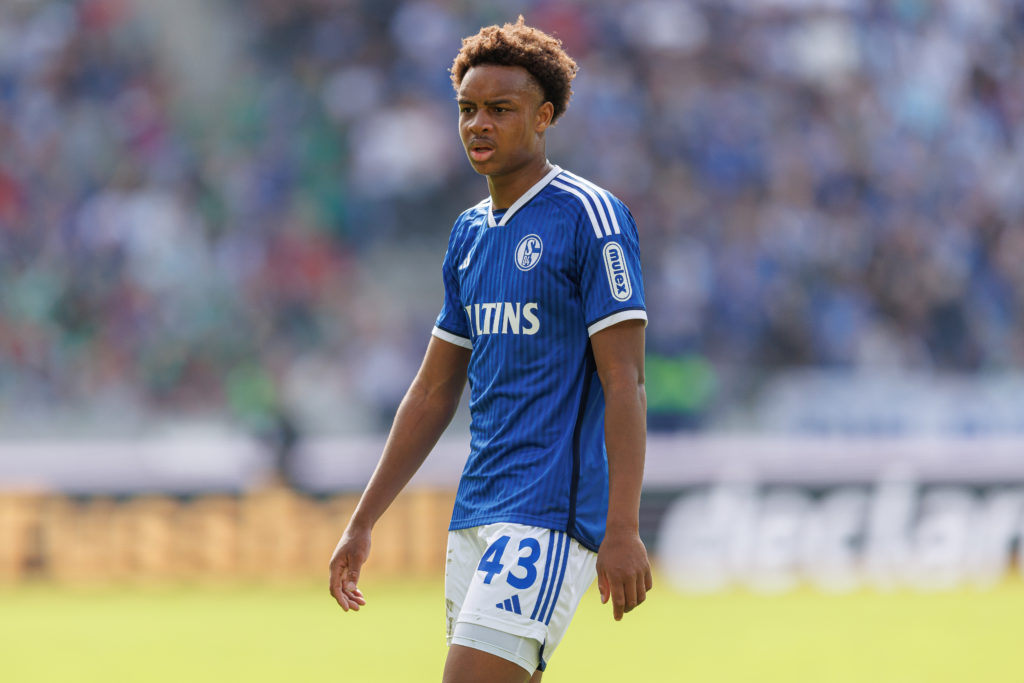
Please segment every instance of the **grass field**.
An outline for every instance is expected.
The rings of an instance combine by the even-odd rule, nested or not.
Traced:
[[[356,683],[439,681],[444,656],[442,588],[436,583],[381,583],[363,582],[369,604],[360,614],[343,614],[320,585],[69,589],[38,585],[25,588],[0,588],[0,681],[7,683],[48,682],[227,682],[342,681]],[[737,593],[693,597],[656,587],[647,604],[617,624],[594,592],[587,596],[565,641],[554,656],[545,679],[554,683],[579,683],[592,681],[843,683],[1024,683],[1024,584],[1015,580],[993,590],[934,594],[901,593],[830,596],[807,591],[771,597]]]

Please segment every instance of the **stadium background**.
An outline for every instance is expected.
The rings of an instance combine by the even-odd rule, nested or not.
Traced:
[[[670,607],[632,634],[663,679],[750,680],[732,660],[780,663],[759,672],[764,680],[910,680],[1013,680],[1004,635],[1020,628],[1024,493],[1024,4],[1018,0],[481,1],[263,0],[9,0],[0,7],[0,626],[20,656],[6,665],[14,680],[67,680],[44,665],[47,640],[81,646],[93,610],[114,610],[92,649],[130,642],[132,609],[173,618],[175,606],[218,606],[230,613],[308,597],[298,587],[318,579],[420,357],[441,298],[438,268],[453,217],[486,192],[458,146],[448,68],[462,36],[518,15],[560,37],[581,66],[571,107],[549,137],[549,158],[610,188],[630,206],[639,224],[649,311],[647,377],[651,437],[642,524]],[[465,453],[465,408],[412,489],[382,521],[370,566],[386,594],[425,608],[424,629],[407,634],[443,658],[431,616],[452,486]],[[730,616],[704,649],[707,671],[654,649],[666,632],[700,638],[681,623],[690,612],[705,625]],[[350,639],[352,625],[320,614],[324,599],[282,616],[297,631],[310,625]],[[806,653],[819,621],[851,624],[850,644],[818,648],[822,663]],[[876,668],[858,669],[847,661],[884,623],[894,630]],[[86,658],[78,670],[106,680],[160,680],[138,661],[115,673]],[[213,681],[217,667],[243,660],[221,652],[195,656]],[[781,622],[804,640],[761,640]],[[298,649],[282,672],[323,655]],[[63,614],[66,642],[46,631]],[[192,626],[152,634],[186,640]]]

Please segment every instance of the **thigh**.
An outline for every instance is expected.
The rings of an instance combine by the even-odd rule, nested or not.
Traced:
[[[445,665],[442,683],[525,683],[534,681],[529,672],[517,664],[494,654],[471,647],[455,644],[450,647]]]
[[[486,546],[480,537],[477,528],[449,531],[446,554],[445,587],[446,638],[450,646],[456,621],[463,607],[470,583]]]

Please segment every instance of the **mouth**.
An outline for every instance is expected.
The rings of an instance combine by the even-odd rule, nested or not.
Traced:
[[[468,154],[473,161],[478,162],[482,162],[487,160],[492,157],[495,152],[494,146],[492,142],[481,140],[473,140],[467,147]]]

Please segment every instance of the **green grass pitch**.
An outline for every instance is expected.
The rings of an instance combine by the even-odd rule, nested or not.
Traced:
[[[363,582],[369,603],[362,612],[345,614],[332,603],[325,586],[302,585],[133,587],[72,589],[41,585],[0,588],[0,680],[11,683],[87,682],[227,682],[342,681],[360,683],[439,681],[444,657],[442,589],[438,582],[374,582]],[[645,605],[616,624],[593,588],[582,605],[568,635],[554,656],[545,679],[554,683],[577,683],[598,681],[812,683],[1021,683],[1024,677],[1020,654],[1024,645],[1024,583],[1013,579],[992,590],[926,594],[909,592],[826,595],[806,590],[779,596],[758,596],[740,592],[696,597],[679,595],[658,584]]]

